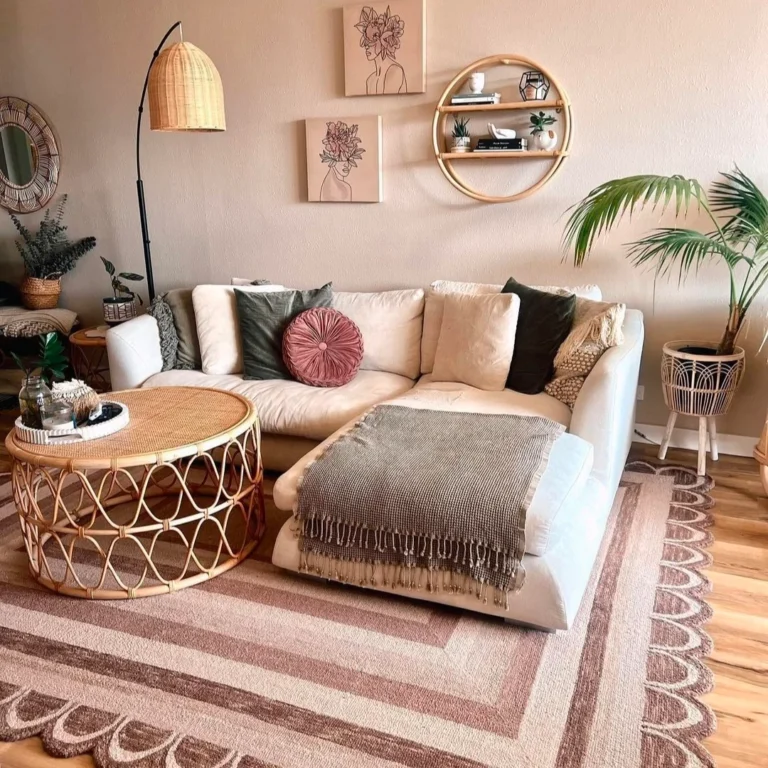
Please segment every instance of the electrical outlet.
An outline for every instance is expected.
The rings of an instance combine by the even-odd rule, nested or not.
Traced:
[[[644,399],[644,389],[645,391],[644,385],[639,385],[638,384],[636,397],[637,401],[643,401]]]

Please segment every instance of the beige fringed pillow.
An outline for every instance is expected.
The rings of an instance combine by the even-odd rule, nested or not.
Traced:
[[[587,299],[577,298],[573,326],[571,332],[560,347],[554,362],[555,374],[551,382],[546,385],[545,392],[572,408],[587,377],[603,354],[610,348],[622,344],[624,339],[622,330],[627,305],[592,301]]]

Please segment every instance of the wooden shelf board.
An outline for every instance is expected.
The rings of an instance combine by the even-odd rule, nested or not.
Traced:
[[[512,151],[490,152],[468,152],[464,153],[446,152],[440,153],[440,158],[444,160],[487,159],[531,159],[554,158],[568,156],[568,153],[560,150],[550,151],[533,150],[531,151]]]
[[[566,102],[562,100],[554,100],[552,101],[536,101],[504,102],[497,104],[451,105],[443,105],[438,107],[439,113],[474,112],[518,110],[529,110],[561,109],[567,106]]]

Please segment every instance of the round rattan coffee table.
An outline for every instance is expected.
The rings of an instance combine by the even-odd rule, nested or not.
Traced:
[[[252,402],[234,393],[204,388],[163,387],[111,393],[110,399],[127,405],[131,422],[122,431],[97,440],[63,445],[41,446],[22,442],[12,430],[5,443],[13,459],[13,491],[32,575],[40,584],[66,595],[96,599],[120,599],[164,594],[197,584],[225,572],[245,559],[259,543],[266,527],[258,416]]]

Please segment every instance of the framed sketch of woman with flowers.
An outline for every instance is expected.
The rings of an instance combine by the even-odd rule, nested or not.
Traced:
[[[343,13],[345,68],[345,92],[347,96],[366,95],[390,95],[426,92],[426,0],[384,0],[384,2],[346,6]]]
[[[309,202],[382,202],[382,121],[380,115],[352,118],[308,119],[306,123],[308,197]]]

